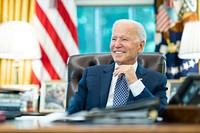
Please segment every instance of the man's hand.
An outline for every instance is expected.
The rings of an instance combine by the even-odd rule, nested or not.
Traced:
[[[115,69],[113,73],[114,76],[121,76],[119,75],[124,74],[129,84],[131,84],[137,81],[138,79],[135,73],[135,71],[132,65],[120,65],[116,68]]]

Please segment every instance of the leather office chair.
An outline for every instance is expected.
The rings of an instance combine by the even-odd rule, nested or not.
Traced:
[[[104,53],[100,54],[83,54],[70,56],[68,62],[68,78],[67,97],[67,105],[66,107],[68,108],[70,101],[74,94],[74,92],[76,92],[78,88],[78,83],[82,76],[83,71],[86,67],[91,66],[103,64],[111,64],[113,61],[113,59],[110,53]],[[164,55],[165,54],[159,53],[154,52],[152,53],[143,53],[139,55],[138,61],[143,67],[157,71],[163,74],[165,74],[166,64],[166,59]]]

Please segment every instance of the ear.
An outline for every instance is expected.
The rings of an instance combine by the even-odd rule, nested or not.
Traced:
[[[139,53],[143,52],[144,47],[145,43],[144,41],[141,41],[139,45],[138,52]]]

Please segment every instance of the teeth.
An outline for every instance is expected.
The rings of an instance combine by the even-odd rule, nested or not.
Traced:
[[[117,51],[114,53],[118,54],[122,54],[124,52]]]

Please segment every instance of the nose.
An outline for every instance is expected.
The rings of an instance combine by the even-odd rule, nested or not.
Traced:
[[[118,38],[115,43],[115,47],[120,47],[121,45],[121,40]]]

